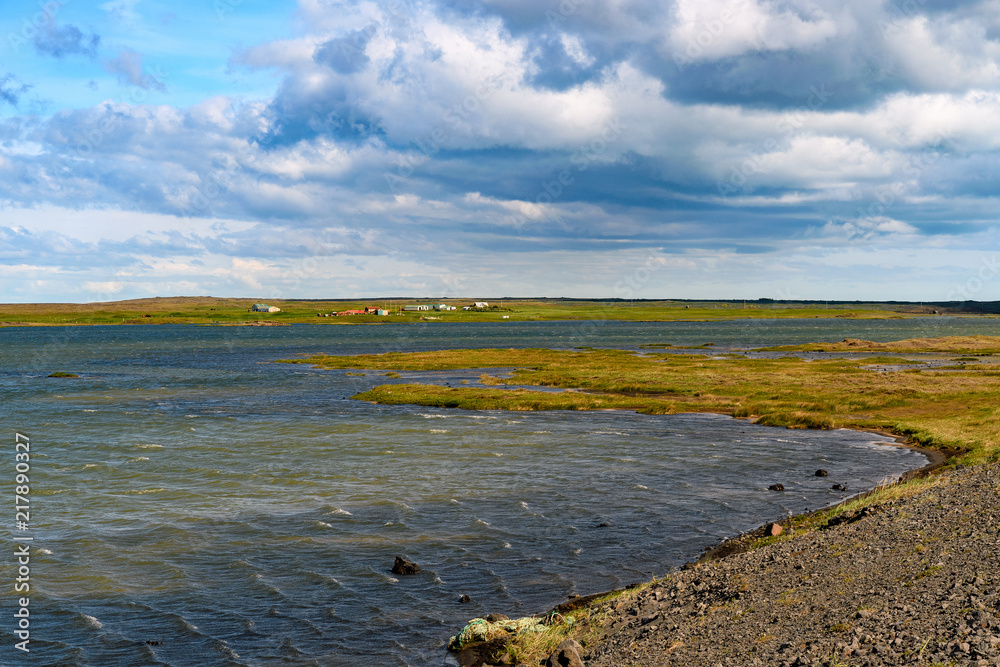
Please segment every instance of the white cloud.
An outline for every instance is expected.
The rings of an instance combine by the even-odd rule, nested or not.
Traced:
[[[693,61],[736,56],[755,51],[781,51],[793,49],[810,49],[823,44],[837,35],[838,27],[834,18],[817,3],[806,0],[677,0],[675,11],[675,18],[669,35],[673,52]]]

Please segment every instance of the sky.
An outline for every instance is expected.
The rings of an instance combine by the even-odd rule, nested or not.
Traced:
[[[392,0],[380,1],[144,0],[0,2],[0,302],[81,302],[182,294],[285,298],[544,296],[644,299],[669,298],[937,300],[1000,300],[1000,0],[965,2],[946,0]]]

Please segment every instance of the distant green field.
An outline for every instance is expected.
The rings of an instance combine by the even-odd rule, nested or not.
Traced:
[[[922,314],[917,309],[893,308],[876,304],[847,307],[798,307],[781,304],[703,302],[694,304],[670,301],[628,303],[617,301],[608,302],[560,300],[523,300],[490,302],[495,309],[481,312],[462,311],[461,307],[472,303],[472,299],[448,299],[441,301],[422,299],[389,302],[382,300],[335,301],[265,300],[266,304],[282,308],[280,313],[249,313],[254,299],[202,297],[165,297],[89,304],[0,304],[0,326],[41,325],[148,324],[181,323],[234,325],[249,324],[281,324],[302,323],[332,325],[357,324],[387,324],[423,321],[434,322],[488,322],[557,320],[702,321],[753,318],[849,318],[872,319],[896,318]],[[384,307],[391,306],[390,316],[360,315],[318,318],[320,314],[372,306]],[[457,311],[398,312],[406,304],[428,304],[442,302],[458,307]]]

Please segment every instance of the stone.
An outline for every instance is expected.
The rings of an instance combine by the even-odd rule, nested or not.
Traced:
[[[503,614],[495,613],[490,613],[486,618],[487,621],[492,623],[510,620],[509,617]]]
[[[784,531],[781,525],[777,523],[772,523],[767,526],[766,531],[768,535],[773,536],[777,536],[779,535]]]
[[[421,568],[416,564],[401,557],[397,556],[391,571],[395,574],[400,575],[413,575],[421,572]]]
[[[771,485],[767,488],[772,491],[784,491],[784,487],[782,483],[777,483],[772,485]]]
[[[547,667],[586,667],[581,656],[582,647],[577,641],[568,639],[563,641],[559,646],[548,658],[543,664]]]
[[[826,477],[830,474],[825,470],[821,469],[817,469],[815,473],[816,478],[817,477]]]
[[[471,602],[471,598],[468,594],[463,594],[459,599],[460,604],[461,603],[467,603]]]

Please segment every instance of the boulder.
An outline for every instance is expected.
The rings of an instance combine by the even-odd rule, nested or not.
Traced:
[[[413,575],[418,573],[422,570],[418,565],[399,556],[397,556],[391,571],[395,574],[400,575]]]
[[[816,478],[817,477],[826,477],[830,474],[825,470],[821,469],[817,469],[815,473]]]
[[[510,620],[509,617],[503,614],[495,613],[487,615],[486,620],[489,622],[493,623],[505,621]]]
[[[777,483],[769,486],[768,489],[772,491],[784,491],[784,487],[782,483]]]
[[[582,657],[582,646],[574,640],[568,639],[561,642],[559,646],[548,658],[543,664],[547,667],[585,667]]]
[[[784,531],[781,525],[777,523],[771,523],[766,527],[766,531],[768,535],[773,536],[777,536],[779,535]]]
[[[468,594],[463,594],[459,599],[460,604],[461,603],[467,603],[471,602],[471,598]]]

